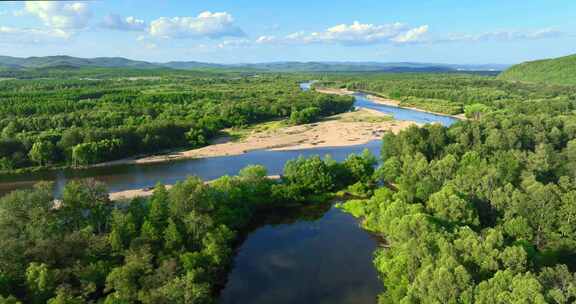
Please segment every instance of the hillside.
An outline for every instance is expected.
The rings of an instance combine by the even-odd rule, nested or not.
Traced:
[[[142,61],[137,61],[119,57],[103,57],[87,59],[89,58],[80,58],[68,56],[54,56],[38,57],[20,58],[16,57],[0,56],[0,66],[19,69],[32,68],[38,68],[61,67],[65,66],[72,67],[112,67],[135,68],[143,69],[158,68],[158,66],[154,64]]]
[[[114,68],[151,69],[166,68],[182,70],[215,69],[222,70],[274,72],[471,72],[500,71],[508,66],[502,65],[468,65],[402,62],[394,63],[368,62],[280,62],[233,64],[221,64],[192,61],[175,61],[163,63],[140,61],[117,57],[80,58],[68,56],[54,56],[22,58],[5,56],[0,56],[0,69],[8,69],[15,70],[71,67]]]
[[[576,55],[565,56],[565,57],[527,62],[513,66],[501,74],[498,78],[504,80],[546,83],[564,85],[576,85]]]

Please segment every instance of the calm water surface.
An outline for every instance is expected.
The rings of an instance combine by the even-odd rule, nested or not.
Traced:
[[[235,266],[229,275],[227,287],[222,291],[219,304],[266,304],[270,303],[281,304],[316,304],[320,303],[341,304],[371,304],[376,302],[376,295],[382,291],[382,284],[378,281],[377,273],[371,261],[377,242],[373,237],[358,227],[356,219],[334,207],[327,211],[323,210],[319,217],[307,218],[300,218],[290,223],[275,223],[266,225],[254,231],[242,245],[235,259]]]

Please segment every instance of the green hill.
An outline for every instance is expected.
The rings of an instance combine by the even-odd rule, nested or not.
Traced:
[[[506,80],[528,82],[534,82],[554,84],[565,85],[576,85],[576,55],[565,56],[565,57],[527,62],[513,66],[499,75],[498,79]]]
[[[81,58],[69,56],[54,56],[22,58],[6,56],[0,56],[0,68],[14,70],[19,70],[60,67],[81,68],[79,67],[107,68],[155,69],[166,68],[184,70],[214,69],[240,71],[283,72],[487,72],[500,71],[508,66],[496,64],[472,65],[424,63],[401,62],[397,63],[363,62],[281,62],[234,64],[221,64],[192,61],[176,61],[161,63],[141,61],[118,57]]]

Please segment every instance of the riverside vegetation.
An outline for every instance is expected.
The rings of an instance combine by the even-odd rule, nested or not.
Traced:
[[[127,157],[178,148],[192,148],[204,146],[224,128],[240,127],[281,118],[288,118],[295,124],[308,123],[321,117],[348,111],[353,103],[352,97],[332,96],[311,92],[301,92],[296,76],[267,75],[257,76],[233,73],[221,74],[205,72],[161,71],[145,71],[145,77],[132,77],[134,72],[120,70],[116,74],[99,69],[94,70],[69,72],[76,76],[68,79],[36,78],[34,73],[27,75],[33,79],[15,79],[0,82],[0,171],[10,173],[25,168],[60,165],[83,166]]]
[[[399,100],[401,106],[414,107],[429,111],[450,114],[458,114],[465,113],[469,116],[473,116],[480,110],[484,112],[490,110],[507,110],[524,113],[528,111],[537,112],[537,107],[568,106],[576,94],[576,87],[570,86],[563,86],[535,83],[520,83],[501,80],[493,77],[465,74],[375,74],[323,75],[323,80],[315,85],[349,89],[353,91],[362,91],[384,97]]]
[[[382,303],[572,303],[576,301],[576,119],[575,87],[540,84],[514,83],[485,76],[425,74],[330,74],[320,76],[321,84],[362,90],[411,102],[422,108],[436,107],[446,113],[455,106],[470,117],[447,128],[436,124],[409,128],[396,135],[387,133],[383,138],[379,168],[374,169],[376,161],[370,154],[352,155],[343,163],[317,157],[296,159],[286,164],[283,178],[278,184],[268,180],[263,167],[248,167],[236,177],[222,177],[210,185],[192,177],[168,191],[159,185],[151,198],[112,204],[102,186],[87,181],[69,183],[57,205],[46,186],[13,192],[0,200],[0,285],[1,303],[212,303],[221,278],[229,264],[234,243],[258,210],[278,210],[281,206],[316,203],[330,198],[335,191],[343,189],[360,197],[342,204],[342,208],[362,219],[362,226],[383,238],[382,247],[375,253],[374,264],[380,274],[385,290],[377,300]]]
[[[190,178],[167,190],[162,184],[156,187],[152,196],[147,199],[137,198],[127,202],[110,202],[105,187],[92,181],[74,181],[65,186],[61,200],[55,201],[49,185],[41,184],[32,190],[18,190],[0,199],[0,238],[3,242],[0,248],[0,303],[154,303],[212,303],[230,264],[235,243],[250,223],[259,220],[253,214],[313,202],[320,203],[332,198],[332,192],[352,184],[360,185],[373,173],[376,160],[369,152],[361,155],[351,155],[342,163],[317,157],[295,159],[286,164],[282,181],[277,183],[267,178],[266,169],[260,166],[247,167],[234,177],[225,176],[207,184],[197,178]]]
[[[363,219],[364,228],[382,235],[387,244],[376,252],[374,263],[384,283],[385,291],[379,298],[380,303],[572,303],[576,300],[576,226],[574,221],[576,213],[576,106],[572,87],[518,84],[456,76],[433,80],[429,90],[411,90],[416,86],[421,86],[433,76],[428,75],[395,82],[388,76],[378,76],[367,82],[367,88],[403,92],[412,92],[419,97],[441,97],[452,103],[460,103],[464,95],[472,102],[484,105],[474,107],[483,111],[446,129],[433,124],[421,128],[413,127],[397,134],[384,135],[381,152],[382,164],[376,176],[389,187],[378,188],[369,199],[348,201],[343,208]],[[478,90],[469,89],[474,82],[480,85]]]

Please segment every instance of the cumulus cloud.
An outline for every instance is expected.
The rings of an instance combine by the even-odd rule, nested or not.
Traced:
[[[119,15],[115,14],[110,14],[106,16],[101,24],[102,27],[115,30],[126,31],[145,31],[148,26],[145,21],[132,16],[127,17],[123,17]]]
[[[452,34],[446,39],[440,39],[439,42],[470,42],[493,41],[507,41],[530,40],[536,40],[550,38],[555,38],[564,35],[564,33],[560,31],[548,28],[546,29],[541,29],[533,31],[500,31],[488,32],[477,34]]]
[[[0,42],[7,43],[33,44],[38,43],[52,43],[61,42],[67,40],[71,38],[71,34],[68,32],[61,29],[41,29],[19,28],[10,27],[4,26],[0,26]]]
[[[428,33],[429,27],[428,25],[424,25],[419,27],[411,29],[404,33],[397,36],[392,39],[394,42],[401,43],[406,43],[417,42],[421,41],[422,37],[426,34]]]
[[[92,14],[87,4],[78,2],[66,3],[67,2],[44,1],[26,1],[25,8],[26,12],[37,17],[43,21],[45,25],[57,29],[81,29],[86,27]]]
[[[375,44],[384,43],[395,43],[400,44],[420,41],[424,35],[428,32],[428,26],[424,25],[419,27],[413,28],[401,23],[383,24],[385,25],[364,24],[357,21],[351,24],[340,24],[319,32],[299,32],[293,33],[281,38],[270,36],[262,36],[256,40],[257,43],[299,43],[306,44],[317,43],[338,44],[350,46]]]
[[[207,11],[201,13],[195,17],[172,17],[174,18],[162,17],[151,22],[149,30],[149,34],[154,37],[165,38],[191,38],[206,37],[210,38],[233,37],[237,37],[244,36],[244,32],[234,24],[233,16],[225,12],[214,12]]]

